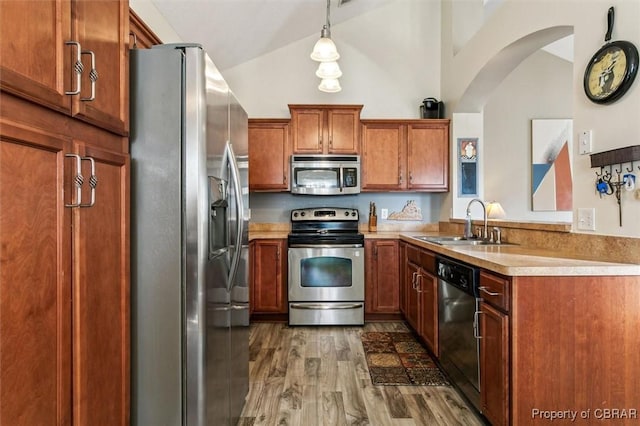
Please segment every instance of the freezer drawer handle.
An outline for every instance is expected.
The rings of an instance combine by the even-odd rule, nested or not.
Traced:
[[[321,310],[348,309],[358,309],[363,307],[363,303],[355,303],[351,304],[330,304],[332,305],[326,304],[291,304],[290,307],[297,309],[316,310],[320,309]]]
[[[96,82],[98,78],[98,73],[96,67],[95,55],[93,51],[88,50],[86,51],[82,51],[81,54],[86,54],[90,55],[91,59],[91,68],[89,76],[91,83],[91,93],[90,97],[86,98],[80,98],[81,101],[93,101],[95,98],[96,86]]]
[[[81,89],[81,75],[83,71],[84,67],[81,58],[81,46],[79,42],[75,41],[66,41],[64,45],[75,45],[77,49],[76,61],[74,64],[73,70],[75,74],[76,80],[76,91],[65,91],[65,95],[76,95],[80,93]]]

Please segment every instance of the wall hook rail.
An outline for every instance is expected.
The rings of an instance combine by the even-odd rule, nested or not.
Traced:
[[[597,177],[596,184],[596,189],[600,196],[607,195],[614,195],[618,206],[619,214],[619,225],[622,226],[622,193],[621,189],[627,185],[627,179],[635,179],[635,177],[620,176],[625,169],[629,174],[634,171],[636,161],[640,161],[640,144],[589,155],[592,168],[600,167],[600,173],[595,172]],[[614,180],[612,172],[616,174],[616,178]],[[625,167],[625,164],[630,164],[630,167]],[[637,169],[640,170],[640,165]]]

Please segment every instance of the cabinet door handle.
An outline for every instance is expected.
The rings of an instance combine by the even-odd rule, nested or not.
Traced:
[[[85,204],[79,203],[79,207],[91,207],[95,205],[96,197],[96,188],[98,181],[96,174],[95,160],[91,157],[81,157],[81,161],[89,161],[91,166],[91,174],[89,179],[89,183],[91,190],[91,197],[90,202]]]
[[[409,176],[409,182],[412,183],[413,177],[412,179],[412,174],[410,171]]]
[[[403,176],[401,170],[399,173],[399,184],[402,184],[403,182]]]
[[[416,278],[416,291],[417,293],[421,293],[425,291],[423,290],[422,289],[422,283],[423,275],[418,273]]]
[[[76,188],[76,202],[68,204],[65,203],[65,207],[69,207],[71,208],[78,207],[82,205],[82,186],[84,181],[84,177],[82,175],[81,164],[82,158],[77,154],[65,154],[65,157],[71,158],[75,158],[76,162],[76,173],[73,179],[73,183]]]
[[[76,95],[80,93],[81,89],[81,75],[83,71],[84,67],[81,60],[81,46],[79,42],[75,41],[66,41],[64,45],[75,45],[77,50],[76,59],[73,69],[76,79],[76,90],[69,91],[65,91],[65,95]]]
[[[416,287],[416,278],[417,272],[413,272],[412,275],[412,287],[415,291]]]
[[[86,54],[90,55],[91,59],[91,68],[89,76],[91,83],[91,93],[90,97],[86,98],[80,98],[81,101],[94,101],[95,97],[96,82],[98,78],[98,73],[96,69],[95,59],[95,55],[93,51],[88,50],[80,52],[82,54]]]
[[[487,287],[483,286],[478,287],[478,288],[481,292],[485,293],[490,296],[500,296],[500,293],[495,293],[488,290]]]
[[[330,138],[329,143],[329,148],[331,149],[333,147],[332,138]]]
[[[137,49],[137,36],[134,32],[130,32],[129,35],[133,40],[132,50],[133,49]]]

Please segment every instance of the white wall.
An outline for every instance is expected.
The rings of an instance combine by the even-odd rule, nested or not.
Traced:
[[[484,199],[499,201],[507,214],[507,219],[572,222],[572,212],[548,212],[532,211],[531,192],[531,119],[573,118],[572,97],[573,67],[571,63],[543,51],[538,51],[526,59],[497,87],[488,100],[483,110],[484,122],[484,146],[483,155],[485,168],[484,181]]]
[[[606,29],[606,13],[610,6],[616,7],[616,20],[613,39],[626,39],[640,46],[640,3],[636,0],[592,0],[586,1],[564,0],[505,0],[467,44],[454,55],[451,31],[452,25],[452,0],[444,0],[442,7],[443,17],[442,97],[456,112],[460,106],[464,112],[481,112],[487,99],[470,99],[468,95],[476,77],[489,67],[498,71],[515,68],[522,59],[518,54],[524,51],[531,53],[536,48],[548,43],[550,38],[563,36],[567,28],[572,27],[574,35],[574,57],[572,91],[574,140],[580,130],[592,129],[595,135],[594,151],[598,152],[638,144],[640,140],[640,83],[636,82],[622,99],[613,104],[604,106],[593,104],[584,95],[582,85],[584,68],[595,51],[601,47]],[[589,156],[577,156],[577,144],[574,144],[574,230],[576,226],[576,208],[591,207],[596,209],[596,233],[640,237],[640,221],[636,220],[640,213],[640,201],[635,200],[632,193],[623,194],[624,224],[618,227],[616,199],[610,196],[600,200],[594,189],[595,175],[590,166]],[[488,79],[483,82],[482,89],[495,89],[500,82]]]

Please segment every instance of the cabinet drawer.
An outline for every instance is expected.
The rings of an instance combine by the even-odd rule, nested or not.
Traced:
[[[411,245],[407,245],[406,253],[406,257],[408,261],[413,263],[417,265],[421,265],[421,249],[417,247]]]
[[[430,273],[436,275],[435,254],[429,251],[421,250],[420,253],[420,263],[421,267]]]
[[[484,271],[480,271],[480,281],[479,292],[482,299],[488,303],[506,312],[509,312],[510,298],[510,280],[507,278],[488,273]]]

